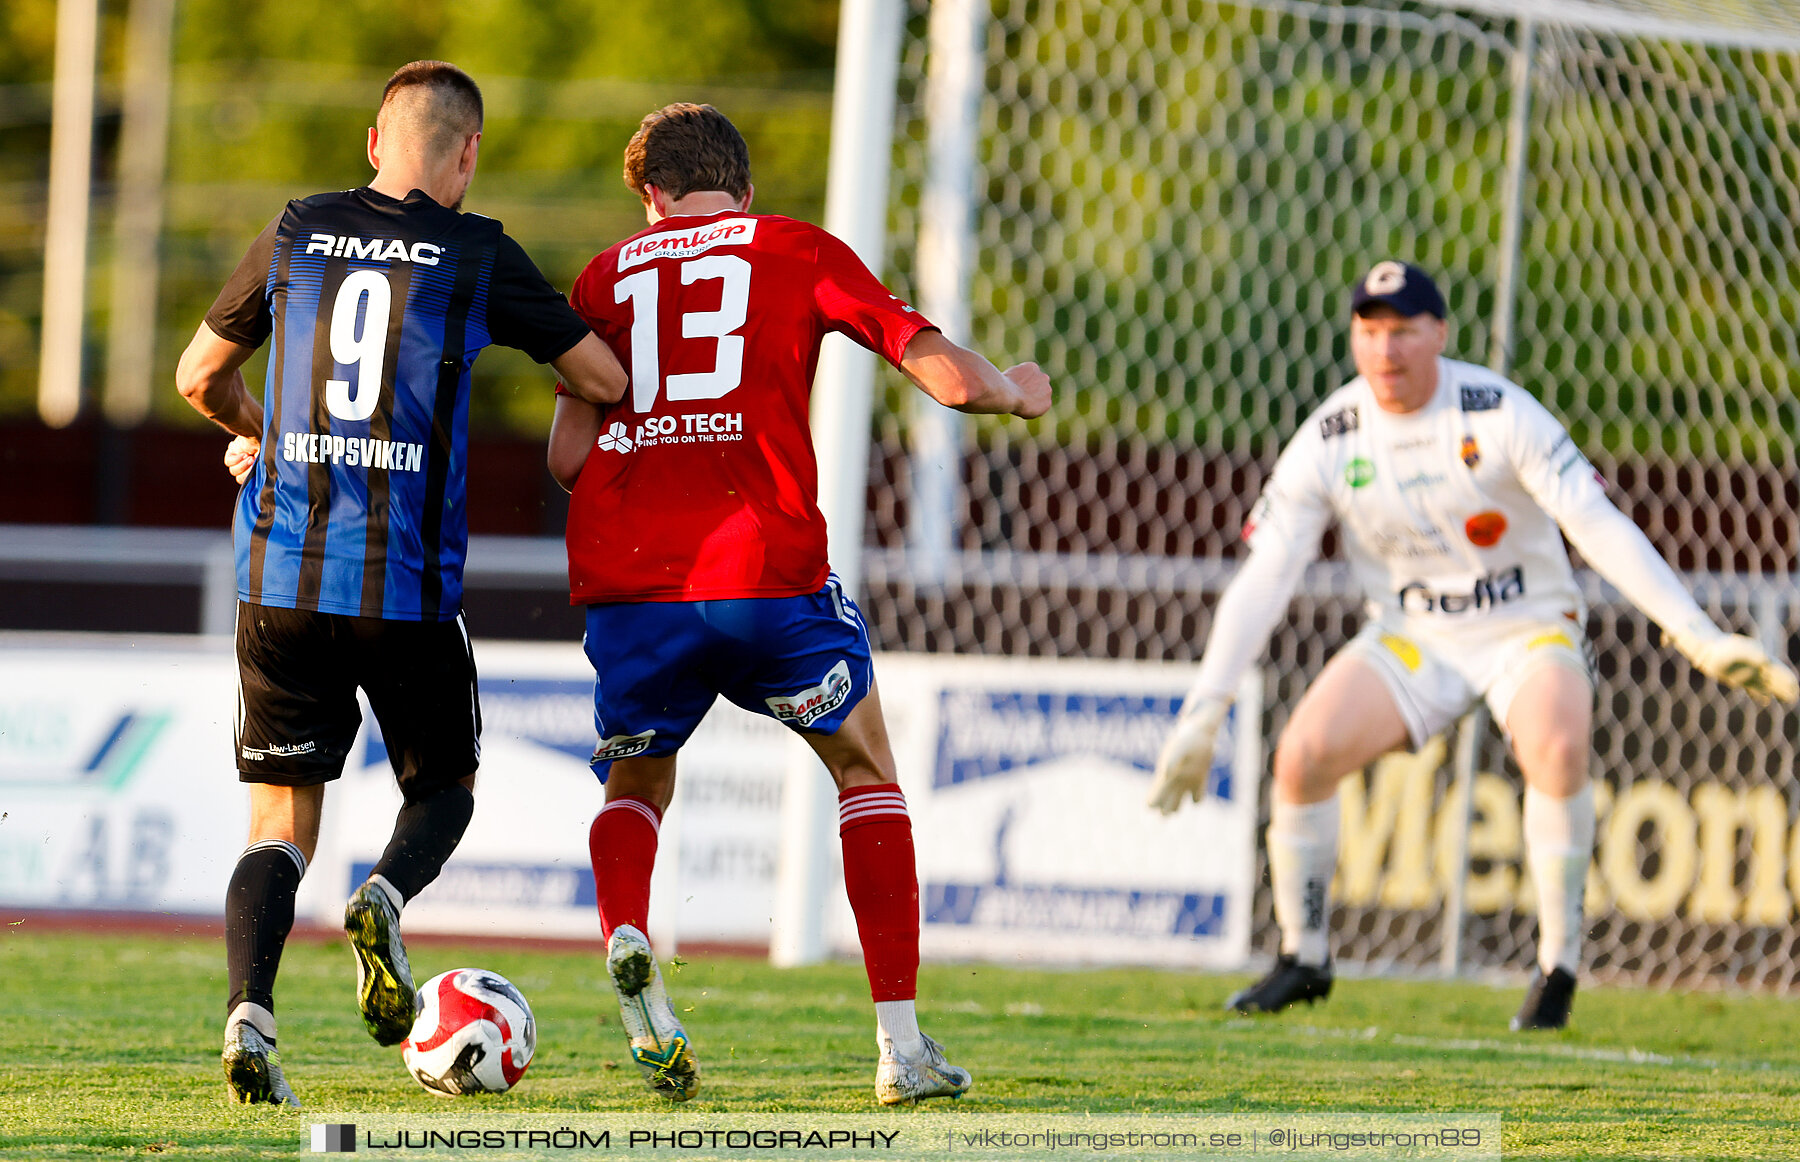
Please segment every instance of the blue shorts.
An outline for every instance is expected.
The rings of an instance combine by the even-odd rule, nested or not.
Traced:
[[[868,692],[873,681],[869,639],[860,613],[833,573],[818,593],[786,598],[751,598],[686,602],[619,602],[588,605],[584,650],[595,670],[595,722],[599,741],[590,765],[604,783],[613,761],[627,757],[671,755],[685,743],[719,695],[750,711],[776,719],[797,732],[832,735]]]

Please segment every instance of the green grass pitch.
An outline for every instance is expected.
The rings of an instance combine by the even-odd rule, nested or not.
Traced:
[[[874,1106],[872,1017],[859,964],[779,971],[758,960],[697,956],[666,976],[700,1054],[705,1089],[688,1110],[713,1113],[788,1112],[941,1119],[945,1126],[972,1113],[1256,1113],[1348,1111],[1499,1111],[1506,1158],[1800,1158],[1800,1003],[1764,995],[1682,994],[1590,987],[1578,994],[1573,1027],[1561,1034],[1518,1036],[1505,1029],[1522,990],[1465,983],[1341,979],[1329,1003],[1254,1021],[1225,1014],[1220,1002],[1243,978],[1140,970],[1026,971],[975,965],[926,967],[921,976],[922,1022],[977,1079],[967,1098],[899,1111]],[[25,1159],[134,1157],[295,1158],[312,1110],[565,1114],[603,1110],[655,1117],[659,1106],[628,1063],[598,954],[417,942],[412,953],[418,978],[470,964],[501,971],[523,989],[537,1012],[540,1049],[525,1079],[512,1094],[451,1102],[422,1092],[403,1071],[397,1049],[381,1049],[363,1032],[354,1007],[354,968],[347,947],[304,939],[290,943],[277,997],[286,1072],[309,1112],[226,1106],[218,1055],[224,993],[223,947],[217,939],[34,931],[30,919],[0,929],[0,1157]]]

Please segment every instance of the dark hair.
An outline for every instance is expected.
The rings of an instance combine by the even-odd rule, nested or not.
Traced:
[[[695,191],[721,191],[740,199],[750,191],[750,165],[747,145],[737,128],[711,104],[674,103],[646,115],[626,147],[624,157],[624,180],[629,187],[647,202],[646,185],[653,185],[677,199]]]
[[[435,153],[457,146],[470,135],[481,130],[484,118],[484,107],[480,90],[472,78],[460,68],[445,61],[421,60],[403,65],[393,73],[385,85],[378,120],[379,125],[397,95],[413,89],[426,89],[430,103],[428,108],[420,111],[419,123],[410,126],[411,131],[430,134],[430,146]]]

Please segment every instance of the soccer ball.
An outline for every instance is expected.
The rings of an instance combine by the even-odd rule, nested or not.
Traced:
[[[516,987],[499,974],[482,969],[466,968],[445,972],[427,982],[418,993],[418,1016],[402,1048],[403,1061],[415,1079],[427,1090],[445,1096],[506,1092],[523,1076],[535,1050],[535,1022],[527,1001]]]

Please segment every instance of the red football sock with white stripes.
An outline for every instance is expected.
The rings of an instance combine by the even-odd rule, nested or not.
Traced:
[[[912,832],[904,797],[896,783],[847,788],[839,793],[840,830],[847,895],[856,919],[874,1002],[914,1000],[919,959],[919,897]]]
[[[603,938],[609,939],[615,928],[628,924],[646,932],[651,877],[657,850],[661,811],[647,799],[629,795],[608,801],[591,823],[589,845]]]

